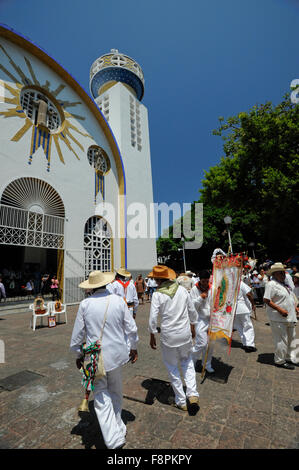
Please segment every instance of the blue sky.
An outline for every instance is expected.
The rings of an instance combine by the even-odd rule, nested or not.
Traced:
[[[136,59],[143,69],[145,77],[145,92],[143,103],[147,106],[149,114],[154,198],[155,202],[191,202],[198,199],[204,171],[217,164],[223,154],[221,137],[212,136],[212,130],[218,127],[218,116],[229,117],[267,100],[278,103],[286,92],[290,91],[290,82],[295,78],[299,78],[298,28],[299,14],[299,0],[184,0],[117,0],[105,2],[101,0],[0,0],[0,22],[8,25],[37,44],[62,65],[81,85],[89,94],[89,68],[96,58],[114,48]]]

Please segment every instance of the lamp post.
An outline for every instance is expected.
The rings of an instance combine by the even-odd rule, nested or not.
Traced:
[[[227,217],[224,217],[224,223],[225,223],[228,235],[229,243],[229,248],[231,253],[233,253],[232,245],[231,240],[230,232],[229,228],[231,224],[232,220],[233,219],[229,216],[225,216]]]
[[[255,243],[254,242],[250,242],[248,246],[252,248],[253,256],[254,260],[255,258],[255,254],[254,249]]]
[[[185,239],[183,237],[181,238],[183,249],[183,254],[184,268],[184,272],[186,272],[186,267],[185,252]]]

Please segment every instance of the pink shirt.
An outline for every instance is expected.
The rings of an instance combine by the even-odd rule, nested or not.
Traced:
[[[51,281],[52,283],[51,288],[58,288],[59,283],[58,280],[56,280],[52,279]]]

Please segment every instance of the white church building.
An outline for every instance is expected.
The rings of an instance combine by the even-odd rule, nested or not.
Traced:
[[[113,49],[95,60],[90,69],[90,97],[69,73],[42,49],[6,26],[0,24],[0,273],[18,271],[29,276],[35,272],[57,274],[64,303],[80,302],[84,293],[77,286],[93,270],[112,271],[122,266],[127,268],[134,276],[140,272],[146,274],[157,262],[155,234],[135,238],[128,233],[130,218],[138,205],[145,207],[149,225],[153,200],[150,148],[147,108],[141,103],[144,92],[144,79],[142,70],[135,60]]]

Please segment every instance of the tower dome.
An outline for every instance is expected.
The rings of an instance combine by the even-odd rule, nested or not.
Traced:
[[[90,71],[90,90],[94,99],[103,93],[112,86],[118,82],[122,83],[134,93],[138,100],[142,99],[144,92],[144,78],[142,70],[138,63],[128,56],[121,53],[116,49],[111,49],[111,52],[100,56],[92,65]]]

